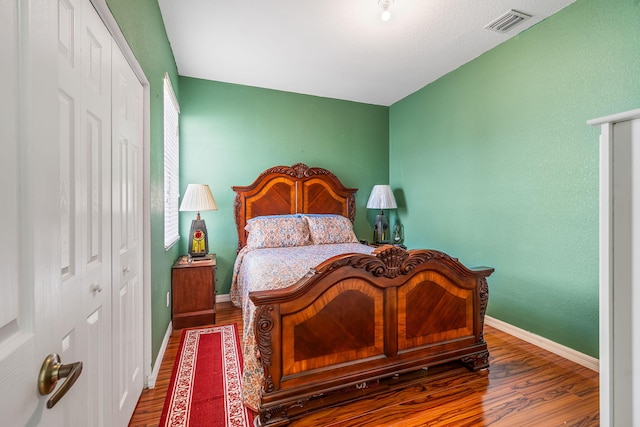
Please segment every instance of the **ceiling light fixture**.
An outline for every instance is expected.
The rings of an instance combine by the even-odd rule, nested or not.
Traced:
[[[391,14],[389,9],[390,5],[395,0],[378,0],[378,4],[382,6],[381,19],[386,22],[387,21],[391,18]]]

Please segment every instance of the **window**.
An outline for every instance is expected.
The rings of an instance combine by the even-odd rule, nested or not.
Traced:
[[[165,72],[164,83],[164,215],[164,241],[165,249],[168,249],[180,239],[179,232],[179,223],[178,219],[179,209],[179,106],[170,81],[169,77]]]

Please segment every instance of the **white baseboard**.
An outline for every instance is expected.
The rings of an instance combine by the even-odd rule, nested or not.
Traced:
[[[156,359],[154,363],[152,373],[147,378],[147,388],[154,388],[161,365],[172,331],[172,322],[169,322],[168,326]]]
[[[485,324],[500,330],[515,337],[544,349],[573,362],[579,364],[596,372],[599,372],[599,359],[595,358],[572,349],[530,332],[489,316],[485,316]]]
[[[224,302],[229,302],[231,301],[230,294],[223,294],[219,295],[216,295],[216,301],[217,303]]]

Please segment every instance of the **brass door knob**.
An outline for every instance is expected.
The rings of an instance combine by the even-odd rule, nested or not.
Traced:
[[[46,357],[42,365],[38,378],[38,390],[41,395],[49,395],[54,389],[58,380],[64,378],[68,378],[62,385],[51,397],[47,402],[47,408],[51,409],[66,393],[74,384],[82,371],[82,362],[77,362],[69,364],[62,364],[58,354],[52,353]]]

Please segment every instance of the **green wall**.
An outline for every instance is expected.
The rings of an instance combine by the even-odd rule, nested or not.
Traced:
[[[598,352],[598,130],[585,124],[588,119],[636,108],[640,105],[640,3],[636,0],[607,1],[580,0],[555,15],[390,107],[390,184],[402,195],[403,205],[399,211],[409,247],[435,247],[457,257],[467,265],[489,265],[497,269],[490,279],[489,315],[597,358]]]
[[[155,361],[171,318],[170,308],[166,306],[166,294],[171,290],[171,267],[179,255],[179,245],[175,245],[166,252],[164,248],[164,203],[163,198],[164,180],[163,121],[163,84],[164,72],[168,73],[173,83],[175,92],[179,97],[177,69],[171,48],[168,41],[157,0],[107,0],[110,9],[121,29],[145,74],[150,84],[150,194],[145,196],[150,197],[151,215],[150,221],[151,233],[151,281],[152,361]]]
[[[367,212],[366,203],[373,184],[388,183],[388,108],[384,107],[184,77],[179,78],[181,112],[180,121],[180,186],[182,195],[188,183],[207,183],[211,188],[219,210],[200,213],[208,229],[210,251],[217,254],[218,294],[228,294],[237,246],[237,236],[233,215],[233,205],[235,194],[230,188],[234,185],[249,185],[264,170],[275,165],[290,165],[300,162],[329,169],[337,175],[347,187],[357,187],[355,231],[360,238],[371,239],[374,212]],[[196,215],[192,212],[183,212],[180,217],[181,229],[181,252],[186,254],[188,233],[191,221]]]
[[[156,0],[106,0],[150,82],[151,124],[151,220],[152,352],[155,359],[171,316],[164,299],[170,288],[170,269],[174,260],[186,250],[186,238],[193,213],[181,213],[182,242],[165,252],[163,242],[162,76],[168,71],[181,103],[181,190],[191,181],[210,184],[220,210],[202,213],[210,233],[210,246],[219,256],[218,293],[228,292],[236,245],[231,185],[248,185],[264,168],[301,162],[334,170],[347,186],[358,187],[356,231],[360,238],[370,238],[373,213],[364,209],[371,185],[391,180],[401,208],[396,212],[405,225],[406,243],[412,247],[435,247],[459,257],[466,265],[491,265],[497,269],[490,279],[490,315],[591,355],[597,356],[598,312],[598,178],[597,129],[585,125],[587,119],[639,107],[640,95],[640,1],[581,0],[389,108],[179,77]]]

